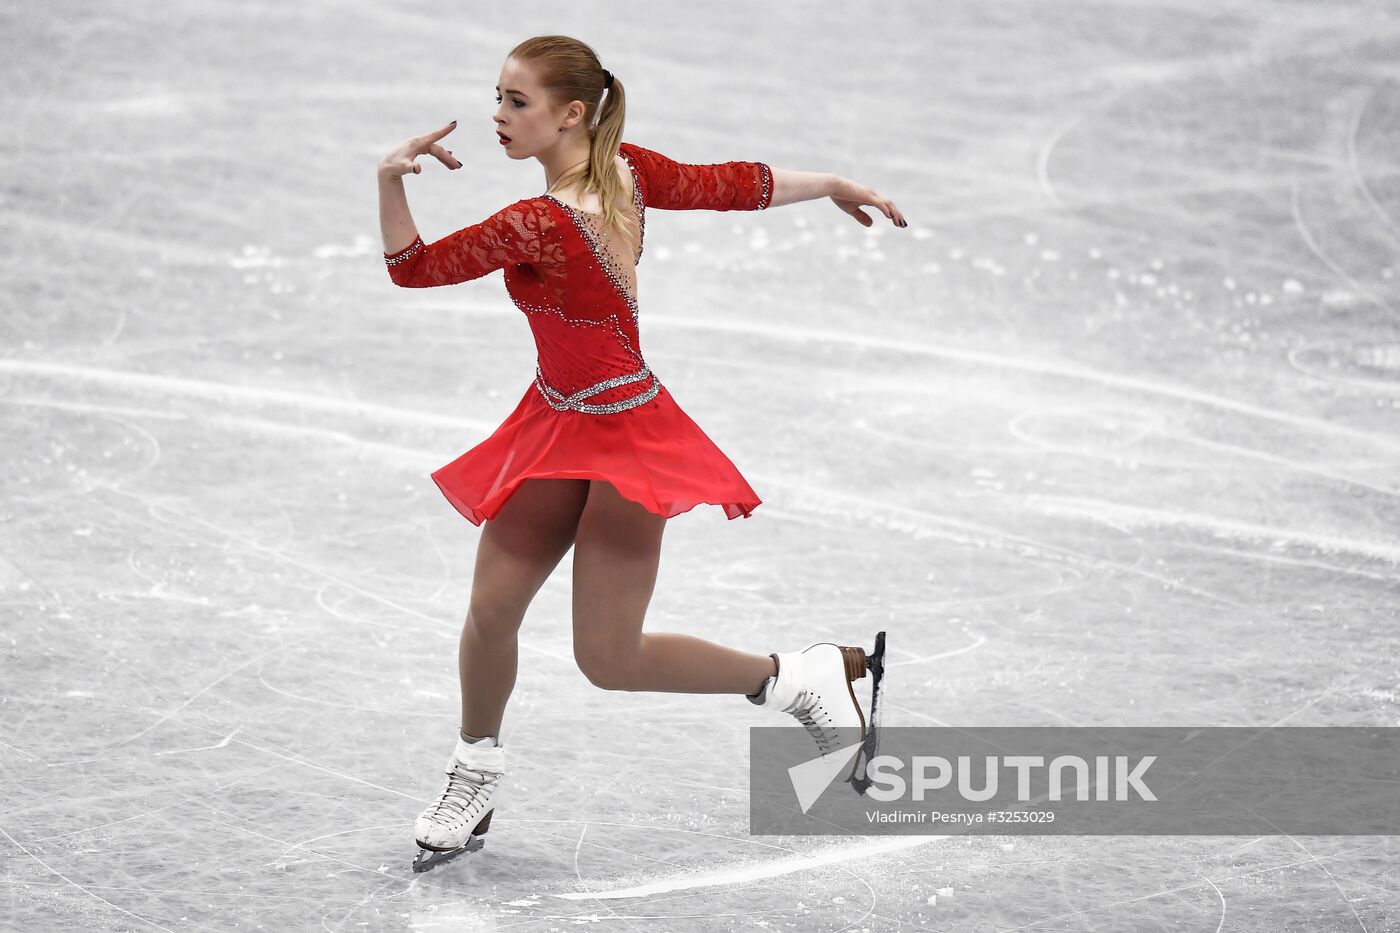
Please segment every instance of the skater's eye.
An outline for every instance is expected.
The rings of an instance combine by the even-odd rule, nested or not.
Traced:
[[[526,106],[522,101],[513,98],[512,101],[518,108]],[[502,99],[498,94],[495,98],[495,102],[500,103],[502,102]]]

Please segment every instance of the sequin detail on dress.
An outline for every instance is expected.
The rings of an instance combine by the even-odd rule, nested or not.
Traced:
[[[594,414],[608,414],[636,407],[654,398],[660,390],[660,383],[647,366],[635,373],[615,377],[578,391],[566,397],[543,382],[543,377],[537,366],[537,384],[551,406],[557,410],[574,410]],[[586,403],[581,400],[598,394],[610,388],[638,381],[651,377],[651,385],[633,397],[601,405]]]
[[[625,263],[619,258],[616,241],[625,241],[625,236],[605,229],[602,215],[579,210],[551,195],[542,195],[561,207],[569,216],[585,239],[599,266],[625,301],[634,320],[637,316],[635,267],[640,258],[640,241],[636,245],[631,262]]]

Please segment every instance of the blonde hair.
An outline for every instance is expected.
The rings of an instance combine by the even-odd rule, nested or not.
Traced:
[[[625,92],[622,82],[615,77],[604,95],[605,74],[597,54],[586,43],[565,35],[543,35],[524,40],[511,50],[510,56],[530,64],[537,80],[553,105],[564,105],[576,99],[585,105],[584,123],[589,127],[590,153],[586,162],[563,173],[551,188],[567,187],[582,178],[582,193],[597,192],[601,200],[603,224],[622,226],[625,221],[630,225],[631,217],[623,213],[623,205],[627,203],[627,191],[615,168],[625,120]]]

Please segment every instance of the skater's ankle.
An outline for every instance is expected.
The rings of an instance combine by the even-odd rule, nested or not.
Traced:
[[[468,733],[463,730],[459,730],[460,737],[465,741],[471,744],[476,744],[485,743],[491,746],[495,746],[499,744],[498,738],[494,735],[482,736],[476,736]]]
[[[768,655],[773,660],[772,673],[765,678],[760,685],[758,690],[754,693],[746,694],[747,698],[755,702],[759,702],[766,692],[777,679],[779,670],[779,661],[775,654]]]

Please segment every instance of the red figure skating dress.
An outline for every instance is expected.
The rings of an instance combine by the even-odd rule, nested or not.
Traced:
[[[655,514],[671,517],[705,503],[722,506],[728,518],[747,517],[762,502],[732,462],[678,405],[641,356],[635,267],[642,254],[646,206],[663,209],[762,210],[772,199],[772,169],[761,161],[698,165],[681,163],[624,141],[618,150],[632,174],[631,231],[603,227],[601,215],[575,208],[548,194],[517,201],[481,222],[426,245],[420,237],[402,251],[384,255],[392,282],[405,288],[458,284],[503,268],[507,292],[529,321],[537,348],[536,377],[514,410],[489,437],[431,475],[450,503],[475,525],[495,516],[522,481],[534,477],[602,479]]]

